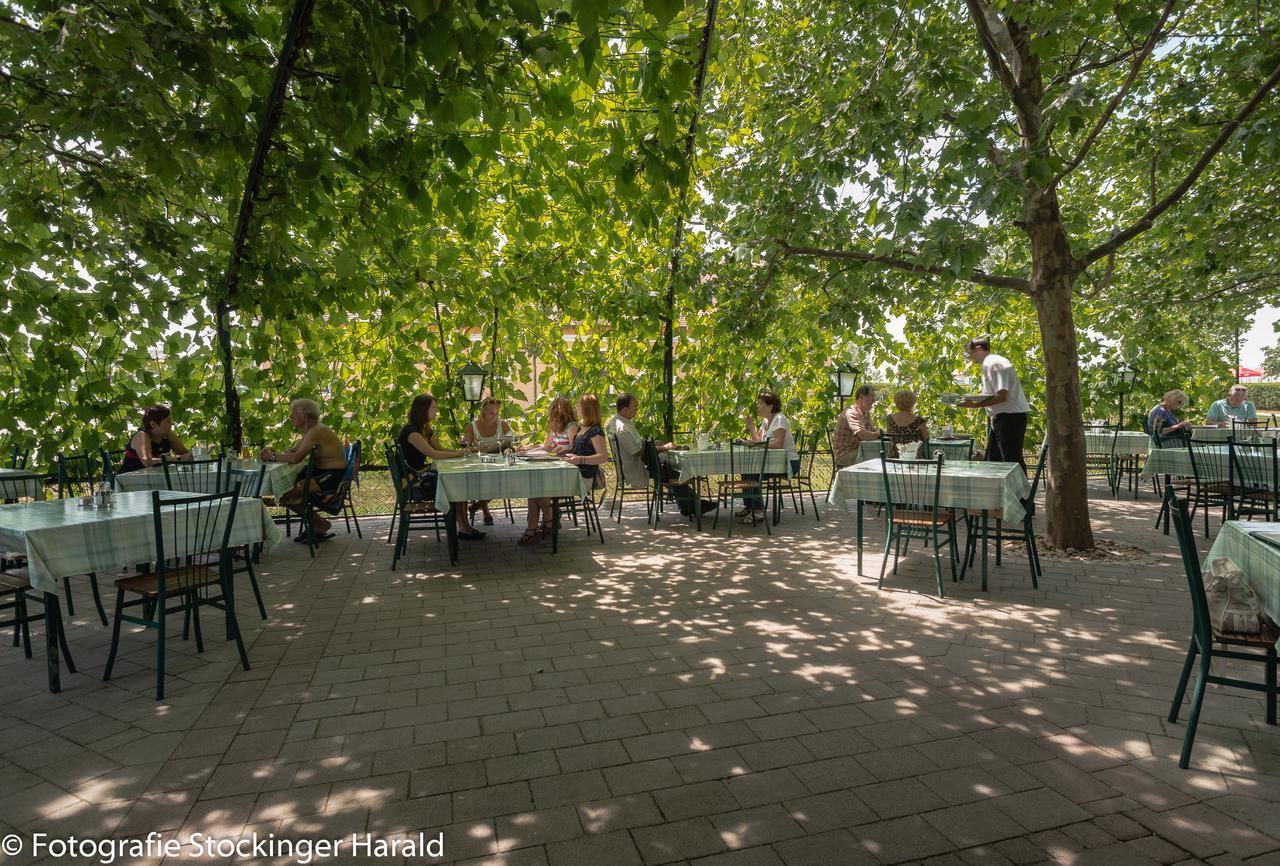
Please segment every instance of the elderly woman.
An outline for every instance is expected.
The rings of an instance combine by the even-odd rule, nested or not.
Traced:
[[[1174,389],[1165,393],[1161,402],[1149,412],[1145,426],[1146,432],[1162,446],[1181,443],[1189,433],[1187,432],[1192,425],[1189,420],[1179,421],[1174,412],[1185,404],[1188,398],[1182,390]]]
[[[746,424],[750,439],[755,442],[767,442],[769,448],[785,450],[794,476],[800,472],[799,454],[791,431],[789,419],[781,412],[781,400],[775,393],[761,390],[757,396],[755,416],[748,416]],[[759,495],[744,497],[744,508],[734,515],[740,523],[753,524],[764,518],[764,502]],[[755,425],[755,417],[759,418],[759,425]],[[750,476],[744,475],[743,480],[750,480]],[[767,477],[778,477],[770,473]]]
[[[896,392],[893,397],[895,411],[885,418],[885,433],[892,442],[896,453],[897,446],[913,442],[924,442],[928,436],[926,419],[915,412],[918,397],[910,390],[904,389]]]

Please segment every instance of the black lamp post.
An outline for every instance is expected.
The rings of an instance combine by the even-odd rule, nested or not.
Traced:
[[[1123,430],[1125,418],[1124,413],[1124,401],[1126,394],[1132,392],[1138,370],[1127,362],[1122,362],[1120,366],[1111,372],[1110,377],[1111,383],[1118,393],[1119,401],[1119,416],[1118,429]]]
[[[471,414],[474,415],[475,405],[483,398],[484,386],[488,372],[474,363],[469,361],[459,372],[464,397],[471,405]]]
[[[859,368],[846,364],[838,364],[830,375],[836,387],[840,400],[841,412],[845,407],[845,401],[853,395],[857,388],[859,378],[862,372]]]

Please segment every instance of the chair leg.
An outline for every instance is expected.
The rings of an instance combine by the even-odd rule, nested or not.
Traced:
[[[156,673],[156,700],[162,700],[164,695],[164,666],[166,643],[166,600],[163,594],[158,598],[156,609],[158,614],[156,618],[157,624],[157,639],[156,650],[157,654]]]
[[[260,614],[263,621],[267,619],[265,607],[251,559],[248,554],[248,550],[246,547],[246,565],[251,585]]]
[[[204,648],[200,615],[201,599],[198,594],[198,590],[191,590],[187,595],[186,602],[187,608],[194,624],[194,630],[197,653],[204,653]],[[225,603],[229,608],[232,603],[229,597],[224,594]]]
[[[64,577],[64,597],[66,601],[67,614],[70,616],[75,616],[74,599],[71,589],[70,577]]]
[[[121,616],[124,599],[124,590],[118,590],[113,622],[111,644],[102,679],[107,682],[110,678],[117,652],[120,632]]]
[[[1277,653],[1274,647],[1268,647],[1266,654],[1266,684],[1268,688],[1266,699],[1266,723],[1270,725],[1276,725],[1277,673]]]
[[[1190,676],[1191,672],[1198,650],[1194,636],[1190,641],[1185,661],[1178,682],[1170,711],[1167,718],[1169,722],[1176,723]]]
[[[29,659],[32,658],[32,653],[29,629],[29,619],[26,594],[24,590],[20,590],[14,596],[14,610],[17,618],[15,626],[21,630],[22,641],[25,657]],[[46,623],[46,628],[52,627],[50,623]]]
[[[45,611],[46,628],[57,628],[57,638],[63,658],[69,672],[73,673],[77,672],[73,659],[66,641],[65,628],[59,610],[58,615],[51,623],[47,605],[46,604]]]
[[[932,536],[933,556],[935,571],[935,579],[938,591],[939,598],[944,597],[944,591],[940,558],[940,546],[938,538],[936,523],[932,528]]]
[[[101,598],[96,572],[90,572],[89,577],[92,596],[101,622],[104,628],[108,625],[108,621]]]
[[[1211,662],[1211,655],[1207,652],[1201,655],[1200,666],[1194,690],[1181,754],[1179,762],[1179,767],[1185,770],[1188,766],[1203,699]]]
[[[399,509],[398,507],[393,511],[388,533],[387,543],[392,543],[395,536],[395,532],[399,515]]]
[[[1003,535],[1002,534],[1002,521],[997,518],[995,530],[995,564],[997,567],[1001,565]]]
[[[891,522],[887,529],[879,575],[877,583],[877,589],[882,589],[889,553],[889,548],[891,544],[895,544],[896,551],[895,533]]]

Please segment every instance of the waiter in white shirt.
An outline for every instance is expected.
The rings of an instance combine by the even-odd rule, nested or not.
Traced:
[[[986,451],[987,461],[1017,462],[1026,474],[1023,452],[1029,409],[1025,394],[1012,364],[1006,357],[991,353],[989,337],[970,339],[965,348],[966,357],[981,364],[982,395],[966,398],[961,404],[969,408],[986,408],[990,422],[990,433]]]

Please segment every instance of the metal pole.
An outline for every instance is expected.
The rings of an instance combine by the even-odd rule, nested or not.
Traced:
[[[1240,353],[1240,330],[1237,326],[1235,330],[1235,380],[1237,384],[1240,382],[1240,366],[1241,362]]]
[[[1119,393],[1119,413],[1118,430],[1123,430],[1125,418],[1124,411],[1124,404],[1125,392],[1122,387]]]

